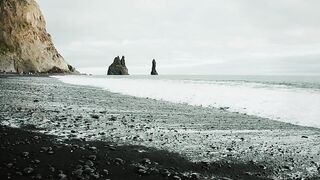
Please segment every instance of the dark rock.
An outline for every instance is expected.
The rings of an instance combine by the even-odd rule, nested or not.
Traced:
[[[110,75],[129,75],[128,70],[125,63],[125,58],[126,57],[122,56],[121,61],[119,56],[117,56],[116,58],[115,56],[114,62],[109,66],[107,74]]]
[[[110,174],[109,173],[109,171],[105,169],[103,169],[103,173],[106,175]]]
[[[29,152],[22,152],[22,157],[28,157],[29,156]]]
[[[182,179],[178,176],[176,175],[172,177],[174,178],[172,179],[176,180],[180,180]]]
[[[96,155],[89,155],[88,158],[90,160],[95,161],[96,159]]]
[[[69,72],[65,70],[55,66],[54,67],[47,71],[47,73],[51,73],[49,74],[55,73],[53,74],[58,73],[67,73]]]
[[[30,174],[34,172],[34,169],[30,167],[25,168],[23,171],[25,174]]]
[[[83,173],[88,174],[90,174],[94,172],[95,171],[91,168],[88,167],[84,169]]]
[[[120,164],[118,165],[122,165],[126,162],[120,158],[115,158],[115,163]]]
[[[169,170],[165,169],[160,173],[165,177],[169,177],[171,174]]]
[[[35,177],[35,179],[39,179],[38,180],[42,179],[42,175],[41,174],[37,174]]]
[[[13,163],[9,163],[7,164],[6,165],[7,168],[12,168],[13,167]]]
[[[308,138],[308,136],[301,136],[301,138]]]
[[[83,172],[83,170],[79,169],[78,169],[74,171],[73,170],[73,174],[77,176],[81,176]]]
[[[66,180],[67,179],[67,175],[62,173],[61,172],[58,176],[60,180]]]
[[[191,178],[196,180],[200,179],[200,174],[196,173],[192,173],[191,176]]]
[[[99,119],[99,115],[92,114],[91,117],[95,119]]]
[[[149,164],[147,165],[151,164],[151,160],[147,158],[145,158],[140,162],[143,164]]]
[[[153,59],[152,64],[152,68],[151,75],[158,75],[157,71],[156,70],[156,63],[155,59]]]
[[[88,162],[87,160],[85,164],[91,167],[95,165],[94,164],[91,160],[88,160]]]

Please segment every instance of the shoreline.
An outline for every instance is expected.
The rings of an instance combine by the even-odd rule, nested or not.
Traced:
[[[214,109],[197,107],[181,104],[176,104],[148,99],[131,97],[113,93],[97,88],[64,84],[53,78],[43,77],[9,77],[0,79],[2,86],[2,99],[0,115],[3,123],[20,124],[23,128],[37,126],[38,131],[48,134],[60,135],[60,139],[83,139],[87,141],[112,142],[118,145],[142,146],[148,148],[155,148],[164,152],[173,152],[193,163],[224,162],[225,165],[233,167],[234,163],[241,166],[234,169],[244,170],[246,175],[257,177],[257,173],[254,173],[255,167],[259,167],[259,173],[265,178],[319,177],[316,171],[320,164],[319,159],[319,152],[315,151],[319,146],[320,129],[303,127],[266,119]],[[232,174],[231,170],[227,168],[224,173]],[[235,174],[245,179],[242,172]],[[213,175],[216,170],[212,170]]]

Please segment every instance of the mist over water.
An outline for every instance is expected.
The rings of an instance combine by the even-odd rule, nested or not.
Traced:
[[[320,77],[294,76],[290,76],[286,77],[282,76],[195,76],[107,76],[57,76],[62,82],[78,85],[85,85],[103,88],[109,91],[122,94],[145,98],[147,97],[159,100],[169,101],[175,103],[186,103],[192,105],[208,107],[217,107],[215,108],[226,107],[230,111],[244,113],[300,125],[320,128]]]

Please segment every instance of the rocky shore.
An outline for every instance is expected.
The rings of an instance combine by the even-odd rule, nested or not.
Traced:
[[[280,122],[237,113],[232,113],[223,109],[206,108],[133,97],[112,93],[97,88],[71,85],[60,82],[56,78],[44,77],[30,77],[0,76],[0,120],[2,125],[0,129],[0,179],[161,179],[315,179],[319,178],[320,164],[320,133],[319,129],[298,126]]]

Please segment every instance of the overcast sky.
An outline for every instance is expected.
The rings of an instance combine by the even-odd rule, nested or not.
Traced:
[[[320,0],[179,0],[49,0],[38,0],[47,22],[47,28],[52,37],[57,48],[67,61],[81,71],[96,74],[105,74],[108,65],[112,63],[115,56],[125,55],[128,69],[130,74],[149,74],[151,70],[151,61],[154,57],[157,61],[159,74],[316,74],[320,74]]]

